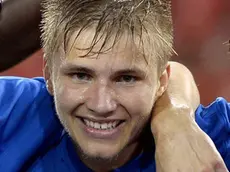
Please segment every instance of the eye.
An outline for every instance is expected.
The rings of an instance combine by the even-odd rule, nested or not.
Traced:
[[[125,75],[118,77],[117,82],[128,83],[133,83],[137,81],[137,77],[130,75]]]
[[[70,75],[72,79],[79,81],[87,82],[92,80],[92,76],[86,73],[82,72],[78,72],[74,73],[71,73]]]

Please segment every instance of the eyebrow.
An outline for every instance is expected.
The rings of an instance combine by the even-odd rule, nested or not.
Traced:
[[[145,77],[146,76],[146,72],[145,72],[142,70],[136,67],[132,67],[134,68],[124,69],[122,69],[117,71],[116,70],[114,75],[121,75],[130,74],[134,74],[138,75],[142,77]]]
[[[88,68],[87,67],[73,64],[66,64],[67,65],[63,65],[61,68],[61,70],[65,73],[71,72],[75,72],[79,71],[92,74],[96,72],[92,69]]]

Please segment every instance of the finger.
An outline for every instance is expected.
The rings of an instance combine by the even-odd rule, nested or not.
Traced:
[[[222,168],[223,169],[216,169],[215,172],[229,172],[227,170]]]
[[[228,170],[226,166],[222,163],[218,163],[215,167],[215,172],[228,172]]]

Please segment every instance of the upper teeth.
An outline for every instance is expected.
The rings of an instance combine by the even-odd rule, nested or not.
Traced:
[[[115,128],[119,122],[120,121],[116,121],[107,123],[101,123],[90,121],[86,119],[83,119],[84,123],[88,126],[96,129],[103,129],[101,130],[111,129]]]

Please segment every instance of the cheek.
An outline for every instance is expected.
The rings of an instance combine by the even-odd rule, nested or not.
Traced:
[[[85,88],[73,88],[68,86],[67,84],[59,82],[59,83],[56,84],[54,88],[54,93],[55,103],[57,107],[57,109],[61,110],[61,111],[66,113],[71,114],[74,109],[84,101],[84,96],[87,89]]]
[[[128,137],[130,137],[130,141],[131,143],[137,139],[150,120],[151,118],[151,114],[154,103],[155,95],[155,89],[148,87],[142,87],[140,88],[134,92],[134,91],[127,93],[126,91],[126,99],[124,99],[124,105],[130,116],[130,119],[129,132],[127,132]]]
[[[155,87],[145,86],[147,85],[143,86],[128,89],[128,90],[120,92],[118,95],[119,95],[120,102],[126,109],[129,113],[131,117],[145,118],[151,115],[151,113],[154,103],[156,91]]]

